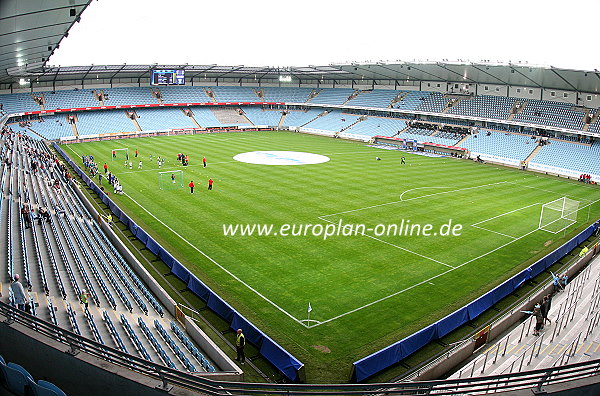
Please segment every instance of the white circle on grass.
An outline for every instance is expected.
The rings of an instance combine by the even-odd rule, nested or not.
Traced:
[[[331,159],[326,156],[312,153],[289,151],[254,151],[237,154],[233,158],[234,160],[245,163],[269,165],[300,165],[317,164],[327,162]]]

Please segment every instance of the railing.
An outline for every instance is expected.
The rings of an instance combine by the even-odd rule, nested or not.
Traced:
[[[210,395],[244,395],[267,394],[279,395],[322,394],[333,395],[350,394],[373,395],[384,393],[402,395],[423,394],[452,395],[459,393],[480,394],[522,389],[539,389],[543,386],[596,376],[600,373],[600,359],[586,362],[544,369],[475,378],[449,380],[394,383],[362,384],[278,384],[217,381],[168,368],[158,364],[149,362],[80,336],[20,311],[6,304],[0,302],[0,315],[7,318],[7,323],[16,323],[35,330],[39,333],[70,346],[74,350],[79,350],[90,355],[124,367],[159,381],[164,386],[177,386]],[[527,353],[533,354],[536,350],[535,345]],[[576,344],[567,349],[573,352],[576,348]]]
[[[421,366],[411,371],[402,377],[402,381],[410,381],[446,360],[466,345],[472,342],[471,338],[477,331],[473,331],[470,335],[463,339],[450,345],[447,350],[439,354]],[[542,282],[536,289],[532,291],[526,296],[512,305],[512,308],[503,312],[492,321],[491,325],[492,327],[497,323],[502,321],[508,316],[513,315],[515,312],[523,303],[532,301],[543,289],[547,287],[547,283]],[[590,275],[590,268],[589,265],[566,286],[570,288],[573,286],[578,286],[589,279]],[[596,307],[600,306],[600,282],[597,278],[594,290],[594,308],[590,308],[589,316]],[[570,267],[580,258],[574,257],[567,262],[566,267]],[[506,351],[506,347],[510,334],[497,343],[506,343],[503,355]],[[596,319],[594,326],[600,321],[600,311],[594,316]],[[519,343],[521,341],[525,327],[525,323],[522,323],[523,328],[520,333]],[[574,305],[571,314],[574,315],[575,309]],[[559,307],[559,318],[562,304]],[[529,335],[529,328],[526,334]],[[551,343],[554,339],[554,334],[551,341]],[[495,357],[494,363],[497,361]],[[572,300],[577,302],[577,299]]]

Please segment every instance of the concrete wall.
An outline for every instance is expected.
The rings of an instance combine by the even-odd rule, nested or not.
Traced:
[[[420,85],[420,90],[425,91],[446,93],[448,90],[448,85],[446,82],[432,81],[423,81]]]
[[[477,95],[502,96],[508,96],[508,86],[504,85],[482,84],[478,84],[476,90],[477,88]]]
[[[508,96],[517,98],[532,99],[541,99],[542,90],[539,88],[526,87],[522,87],[510,86],[508,90]]]

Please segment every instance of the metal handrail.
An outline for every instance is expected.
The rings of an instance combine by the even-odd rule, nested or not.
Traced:
[[[16,309],[0,301],[0,315],[6,317],[8,323],[17,323],[90,355],[127,368],[166,384],[173,385],[210,395],[264,394],[277,395],[311,395],[320,394],[335,395],[350,394],[375,395],[383,392],[391,394],[411,394],[427,392],[442,395],[449,395],[467,392],[473,394],[490,392],[491,387],[498,391],[534,388],[541,383],[546,385],[559,382],[591,377],[599,374],[600,359],[553,368],[465,379],[424,381],[399,383],[355,384],[285,384],[251,383],[213,380],[204,376],[193,375],[144,360],[80,336]]]

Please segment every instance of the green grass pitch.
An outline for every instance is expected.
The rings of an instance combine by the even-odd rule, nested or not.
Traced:
[[[600,217],[600,188],[523,171],[450,158],[434,158],[372,148],[360,143],[288,132],[250,132],[115,140],[63,146],[79,165],[82,155],[93,154],[101,169],[105,161],[123,184],[126,195],[110,197],[187,267],[249,319],[306,364],[308,380],[346,382],[352,362],[394,342],[449,313],[493,287],[556,247],[586,224]],[[223,224],[320,224],[332,224],[341,221],[345,224],[364,224],[366,228],[394,224],[432,224],[434,232],[447,223],[462,226],[459,236],[362,235],[321,237],[309,236],[224,236]],[[231,159],[236,154],[257,150],[277,150],[309,152],[329,156],[330,162],[298,166],[273,166],[242,163]],[[577,223],[557,234],[538,229],[542,204],[565,196],[580,202]],[[185,188],[159,190],[158,172],[183,168]],[[122,160],[111,161],[111,149],[128,147],[133,169],[125,168]],[[184,168],[175,160],[178,152],[190,155],[190,165]],[[215,180],[214,191],[207,191],[207,178]],[[159,170],[155,157],[165,157],[165,165]],[[197,186],[193,195],[187,186],[191,179]],[[208,168],[202,168],[202,156],[208,159]],[[310,302],[312,309],[309,322],[307,309]],[[141,158],[143,170],[136,169]],[[408,163],[400,165],[402,155]]]

